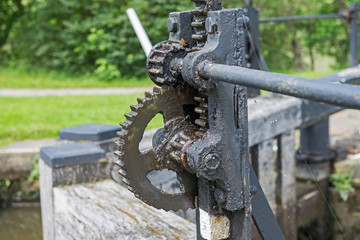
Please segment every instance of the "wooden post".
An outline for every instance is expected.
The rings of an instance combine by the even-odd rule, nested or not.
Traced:
[[[55,224],[54,187],[60,186],[109,178],[110,174],[110,169],[106,160],[105,159],[105,153],[102,149],[91,143],[79,143],[75,144],[67,144],[51,147],[46,147],[41,149],[39,162],[40,182],[40,192],[42,216],[43,234],[43,240],[51,240],[55,239]]]
[[[276,197],[275,193],[276,187],[276,182],[275,161],[275,157],[273,149],[273,139],[271,139],[258,144],[258,157],[259,161],[258,165],[259,171],[258,175],[259,181],[263,189],[265,195],[275,215],[276,213]]]
[[[286,239],[297,239],[296,216],[296,184],[295,169],[296,165],[295,158],[295,143],[294,130],[289,130],[288,132],[281,134],[278,140],[278,178],[277,180],[280,200],[279,204],[278,219],[281,226]]]

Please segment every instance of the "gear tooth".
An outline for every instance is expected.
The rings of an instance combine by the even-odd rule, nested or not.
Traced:
[[[114,152],[115,155],[119,157],[121,157],[125,154],[123,153],[125,152],[118,150]]]
[[[153,86],[153,92],[156,93],[160,93],[161,92],[161,88],[155,86],[154,88]]]
[[[137,102],[140,104],[142,104],[147,100],[142,98],[141,98],[137,98]]]
[[[181,150],[183,146],[184,145],[175,141],[172,141],[171,140],[170,145],[177,149]]]
[[[165,86],[162,86],[163,91],[167,91],[171,89],[170,88],[168,85],[163,85]]]
[[[123,183],[127,184],[125,185],[130,185],[130,181],[126,178],[123,178]]]
[[[123,129],[121,130],[116,133],[118,135],[116,136],[122,137],[126,135],[127,135],[128,131],[125,129]]]
[[[170,154],[170,158],[171,158],[176,161],[179,162],[181,161],[181,157],[173,152],[171,153]]]
[[[155,81],[160,84],[164,84],[165,80],[165,79],[161,77],[157,77]]]
[[[183,140],[187,141],[190,140],[190,137],[187,135],[182,131],[182,133],[181,131],[179,135]]]
[[[148,92],[145,92],[145,97],[150,98],[152,98],[152,94]]]
[[[134,193],[135,192],[134,188],[133,188],[129,186],[127,187],[130,192]]]
[[[117,165],[121,167],[125,166],[124,165],[124,161],[120,159],[119,159],[115,162],[116,164]]]
[[[125,129],[127,129],[130,125],[131,124],[127,121],[123,121],[125,122],[121,122],[120,125],[122,127]]]
[[[115,141],[116,145],[120,147],[124,145],[125,143],[126,142],[122,139],[117,140]]]
[[[124,169],[120,169],[118,172],[121,176],[126,177],[127,173]]]
[[[148,70],[149,72],[150,73],[156,75],[163,75],[163,70],[162,69],[152,68]]]
[[[131,112],[132,111],[137,112],[139,108],[139,105],[130,105]]]
[[[129,112],[131,113],[126,113],[123,115],[127,118],[126,119],[130,121],[134,119],[133,118],[137,115],[135,112]]]

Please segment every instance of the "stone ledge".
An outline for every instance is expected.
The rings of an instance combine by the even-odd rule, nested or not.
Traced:
[[[120,126],[109,125],[96,123],[89,123],[91,124],[87,124],[76,126],[61,129],[59,132],[59,136],[61,140],[82,141],[102,141],[108,139],[110,139],[116,137],[116,133],[122,129]]]
[[[57,168],[71,165],[87,163],[95,162],[101,159],[105,158],[105,151],[97,146],[91,143],[75,143],[73,144],[66,144],[57,146],[47,147],[43,147],[40,152],[40,156],[50,167]]]

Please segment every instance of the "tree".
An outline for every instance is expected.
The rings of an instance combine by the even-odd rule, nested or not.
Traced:
[[[2,0],[0,3],[0,47],[4,45],[8,38],[12,28],[17,20],[24,14],[24,5],[22,1],[23,0]]]

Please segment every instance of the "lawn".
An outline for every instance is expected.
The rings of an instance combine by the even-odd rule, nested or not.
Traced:
[[[149,86],[153,84],[150,79],[145,77],[141,79],[134,78],[128,79],[119,79],[111,81],[102,80],[91,74],[81,75],[73,75],[58,71],[41,69],[37,68],[31,70],[23,66],[20,65],[15,67],[4,66],[0,66],[0,88],[92,88],[99,87],[103,88],[112,87],[128,87]]]
[[[278,70],[280,71],[274,71],[272,72],[277,72],[279,73],[291,75],[303,77],[312,79],[317,78],[318,78],[333,74],[334,73],[339,71],[341,70],[333,70],[321,72],[305,71],[284,71]]]
[[[0,97],[0,147],[13,142],[28,139],[36,139],[53,137],[57,137],[59,129],[66,127],[93,122],[118,125],[124,118],[123,114],[130,111],[129,105],[136,104],[136,98],[140,96],[139,94],[131,95],[97,96],[77,96],[55,97],[26,97],[20,98]],[[61,88],[72,87],[76,88],[81,87],[112,87],[119,86],[123,87],[138,86],[147,86],[151,85],[151,80],[116,81],[112,82],[102,81],[96,78],[82,76],[76,77],[72,77],[66,74],[57,72],[51,72],[46,73],[40,70],[34,70],[27,74],[24,69],[17,71],[0,67],[0,88],[9,87],[15,88],[19,87],[24,88]],[[310,78],[315,78],[330,74],[331,72],[324,73],[302,72],[287,72],[287,74],[298,75]],[[158,127],[162,125],[162,119],[158,117],[149,124],[148,128]]]
[[[111,81],[102,80],[93,75],[88,74],[86,75],[72,75],[62,72],[53,70],[52,71],[36,68],[30,70],[26,67],[19,65],[14,67],[4,66],[0,66],[0,88],[90,88],[99,87],[103,88],[114,87],[130,87],[149,86],[153,84],[150,79],[145,77],[141,79],[136,78],[128,79],[119,79]],[[336,71],[320,72],[305,71],[301,72],[287,71],[273,71],[286,74],[295,75],[310,78],[314,78],[326,76]]]
[[[30,97],[18,98],[0,97],[0,146],[2,146],[17,141],[28,139],[37,139],[53,137],[57,137],[59,129],[66,127],[87,123],[101,123],[117,125],[125,119],[124,113],[130,112],[129,105],[137,103],[136,97],[144,97],[140,94],[133,95],[97,96],[78,96],[56,97]],[[158,127],[162,125],[162,119],[158,117],[149,123],[148,128]]]

